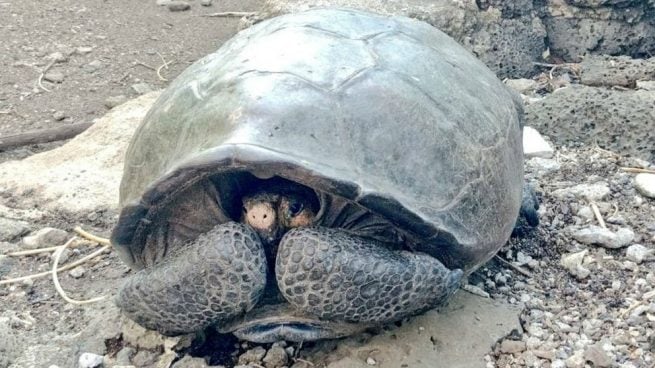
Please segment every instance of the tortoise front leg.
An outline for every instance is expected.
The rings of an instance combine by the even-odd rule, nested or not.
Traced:
[[[159,263],[138,272],[127,281],[119,292],[117,303],[126,315],[144,327],[156,330],[166,335],[173,335],[201,330],[211,324],[232,319],[251,310],[263,294],[266,282],[267,266],[263,247],[256,233],[246,225],[235,223],[226,223],[215,227],[186,246],[176,250]]]
[[[282,294],[294,307],[326,320],[332,319],[350,322],[373,323],[383,323],[395,321],[435,307],[445,302],[458,287],[463,274],[461,270],[450,271],[436,259],[425,254],[391,250],[366,239],[346,233],[341,229],[319,228],[298,228],[288,232],[281,241],[276,264],[276,278]]]

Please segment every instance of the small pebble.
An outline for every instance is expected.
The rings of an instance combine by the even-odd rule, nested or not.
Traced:
[[[211,6],[213,1],[211,0],[201,0],[200,3],[201,5],[206,7]]]
[[[101,62],[98,60],[94,60],[84,66],[84,70],[89,73],[93,73],[102,67],[102,62]]]
[[[376,360],[371,357],[367,357],[366,361],[367,365],[374,366],[377,364]]]
[[[78,266],[69,271],[69,275],[72,277],[77,279],[83,277],[86,271],[84,267],[82,266]]]
[[[65,77],[63,73],[56,71],[48,71],[43,77],[43,79],[54,83],[61,83],[63,82]]]
[[[55,111],[52,116],[54,120],[59,121],[63,120],[67,117],[65,113],[62,111]]]
[[[85,55],[90,53],[93,51],[93,47],[79,47],[75,49],[75,53],[79,54],[80,55]]]
[[[132,90],[138,94],[144,94],[152,91],[152,87],[149,84],[145,83],[136,83],[131,86]]]
[[[100,367],[103,362],[103,356],[91,353],[84,353],[80,355],[78,362],[78,368],[93,368]]]
[[[115,96],[111,96],[106,99],[104,103],[105,107],[109,109],[111,109],[121,104],[122,104],[128,100],[126,96],[122,95],[119,95]]]
[[[593,244],[600,245],[607,248],[614,249],[624,247],[631,243],[633,241],[635,234],[631,229],[623,227],[614,232],[608,229],[593,225],[577,230],[572,233],[572,237],[576,240],[584,244]]]
[[[584,279],[590,275],[590,270],[583,266],[583,260],[589,250],[584,250],[576,253],[562,255],[560,263],[569,273],[579,279]]]
[[[581,184],[566,188],[558,189],[551,193],[556,197],[562,199],[566,199],[570,197],[575,197],[581,199],[593,201],[600,201],[610,194],[610,190],[608,184],[604,182],[598,182],[593,184]]]
[[[63,245],[67,241],[69,236],[67,232],[63,230],[49,227],[46,227],[35,232],[23,238],[22,243],[22,248],[27,250],[54,246]]]
[[[505,80],[505,85],[519,93],[525,94],[529,94],[535,90],[537,86],[537,82],[535,80],[523,78],[517,79],[509,79]]]
[[[238,361],[239,365],[246,365],[252,363],[259,364],[262,360],[266,354],[266,350],[260,346],[256,347],[248,350],[239,356]]]
[[[176,12],[189,10],[191,8],[190,4],[184,1],[170,1],[167,5],[168,9],[172,12]]]
[[[644,196],[651,198],[655,198],[655,174],[645,173],[640,173],[635,176],[635,186],[638,191]]]
[[[650,260],[655,258],[655,249],[651,249],[644,246],[640,244],[633,244],[627,248],[626,256],[629,260],[638,264],[642,263],[645,260]]]
[[[286,365],[288,361],[288,357],[286,352],[283,347],[277,346],[272,346],[268,351],[265,356],[262,360],[266,368],[280,368]]]
[[[501,342],[500,349],[501,353],[511,354],[515,354],[520,353],[526,350],[526,343],[523,341],[519,341],[506,339]]]

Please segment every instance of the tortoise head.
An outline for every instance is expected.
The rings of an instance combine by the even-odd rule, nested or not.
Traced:
[[[267,183],[242,197],[243,204],[241,218],[241,222],[249,225],[256,231],[263,242],[269,245],[276,244],[287,231],[292,228],[313,226],[319,208],[319,204],[315,194],[306,187],[298,186],[289,186],[282,183]]]

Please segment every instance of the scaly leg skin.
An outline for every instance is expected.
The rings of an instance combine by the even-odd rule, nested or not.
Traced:
[[[138,272],[126,282],[120,291],[117,300],[118,305],[128,317],[147,328],[156,330],[165,335],[174,335],[198,331],[216,322],[225,321],[241,315],[252,309],[263,294],[266,282],[267,266],[263,247],[256,233],[246,225],[235,223],[219,224],[211,230],[199,236],[194,242],[173,252],[159,263]]]
[[[374,323],[387,323],[426,311],[444,303],[457,290],[463,274],[461,270],[449,270],[437,260],[425,254],[390,250],[371,241],[346,233],[342,229],[320,228],[298,228],[288,232],[281,241],[276,265],[276,278],[282,295],[295,307],[325,320],[339,320],[349,322]]]

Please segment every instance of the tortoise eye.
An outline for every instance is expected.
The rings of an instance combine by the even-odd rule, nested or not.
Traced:
[[[292,217],[297,215],[302,211],[304,207],[302,203],[298,201],[291,201],[289,204],[289,212]]]

